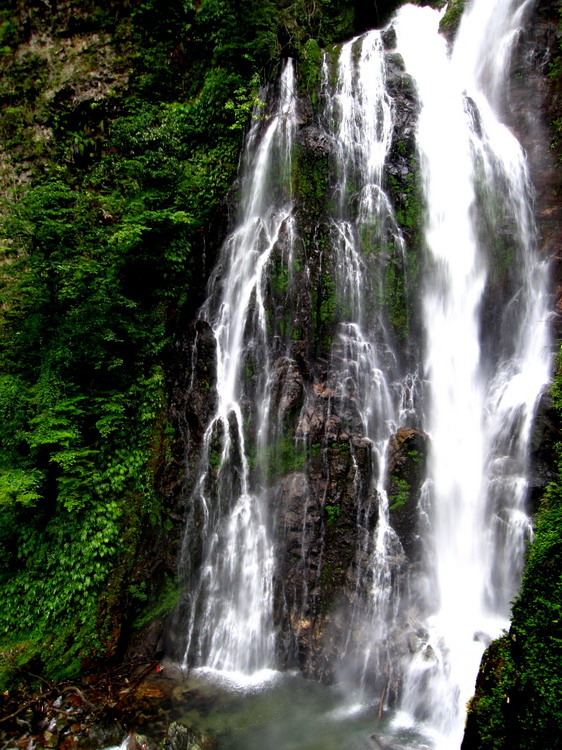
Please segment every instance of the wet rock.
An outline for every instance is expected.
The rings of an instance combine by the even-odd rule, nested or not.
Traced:
[[[419,541],[419,505],[421,489],[425,478],[428,447],[428,436],[420,430],[413,428],[402,428],[390,439],[387,455],[387,476],[384,487],[388,493],[391,525],[398,535],[408,559],[413,562],[419,561],[421,552]]]
[[[299,133],[298,140],[299,144],[317,156],[327,156],[332,153],[334,146],[333,141],[326,132],[314,125],[309,126],[301,129]]]
[[[164,618],[160,617],[149,623],[132,636],[130,643],[127,650],[127,658],[133,661],[139,661],[162,658],[164,651]]]
[[[561,175],[556,156],[560,151],[559,136],[554,126],[562,116],[562,79],[560,75],[550,75],[551,66],[559,52],[559,5],[548,0],[539,0],[534,5],[515,50],[508,92],[506,119],[524,148],[526,153],[536,194],[536,210],[540,232],[540,250],[552,263],[553,316],[551,322],[554,328],[555,337],[559,340],[562,335],[562,224]]]
[[[531,453],[529,479],[530,500],[532,508],[536,508],[548,484],[556,480],[557,450],[561,426],[559,416],[552,403],[552,398],[549,392],[545,392],[539,402],[531,436]]]
[[[43,743],[42,743],[45,748],[56,748],[58,744],[59,739],[59,735],[55,732],[45,731],[43,734]]]
[[[124,735],[122,727],[116,724],[94,724],[90,729],[87,738],[83,744],[87,748],[103,748],[120,745]]]
[[[216,741],[208,735],[183,725],[177,722],[170,724],[167,735],[163,745],[164,750],[214,750],[216,747]]]
[[[192,373],[191,384],[186,405],[186,417],[192,428],[192,432],[200,438],[216,406],[216,395],[213,387],[216,381],[216,355],[215,351],[216,343],[212,329],[206,321],[199,320],[196,325],[194,356],[192,360]]]
[[[282,416],[286,412],[299,408],[301,404],[303,396],[303,379],[300,371],[296,363],[291,359],[287,357],[283,357],[276,361],[273,367],[274,373],[272,388],[273,388],[273,402],[276,407],[277,413]]]
[[[322,438],[318,453],[310,458],[307,471],[292,473],[281,480],[276,498],[277,536],[280,541],[277,593],[278,615],[282,630],[281,647],[289,664],[299,665],[307,675],[329,681],[346,635],[346,620],[341,622],[330,614],[339,601],[351,599],[356,588],[355,559],[358,542],[357,520],[359,515],[365,528],[367,550],[369,544],[368,537],[375,525],[377,516],[377,502],[367,497],[370,444],[358,436],[351,441],[332,439],[340,436],[340,420],[337,414],[326,415],[324,409],[329,389],[318,384],[314,398],[321,408],[313,409],[309,416],[323,425]],[[359,488],[358,476],[363,476],[363,490]]]
[[[147,736],[143,734],[132,732],[127,739],[126,750],[159,750],[157,743]]]
[[[395,49],[397,41],[396,33],[393,26],[390,26],[382,31],[382,39],[385,49]]]
[[[473,636],[473,641],[477,642],[481,642],[486,648],[491,644],[492,639],[489,634],[483,631],[476,631]]]
[[[427,637],[424,633],[418,630],[419,631],[408,631],[406,636],[406,640],[408,652],[412,655],[419,651],[424,644],[424,639]]]

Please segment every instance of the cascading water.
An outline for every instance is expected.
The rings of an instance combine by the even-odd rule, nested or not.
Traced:
[[[427,428],[432,446],[429,470],[430,526],[428,569],[433,597],[427,600],[426,636],[407,671],[402,707],[413,718],[423,720],[437,732],[437,747],[458,747],[462,737],[464,707],[472,692],[483,647],[508,624],[509,604],[518,584],[524,543],[530,532],[525,510],[526,458],[531,420],[537,398],[548,379],[549,359],[546,320],[545,266],[536,259],[536,239],[531,208],[532,196],[523,152],[511,133],[499,120],[502,90],[508,73],[509,53],[529,3],[509,0],[475,0],[463,19],[451,57],[438,33],[439,14],[429,9],[406,6],[400,11],[396,24],[398,47],[416,83],[421,105],[418,135],[427,209],[426,239],[428,258],[424,284],[423,311],[427,339],[425,361],[430,403]],[[510,264],[509,292],[496,283],[500,263]],[[510,228],[508,241],[504,235],[506,222]]]
[[[193,593],[184,663],[249,674],[274,665],[272,598],[274,555],[261,470],[270,437],[271,379],[270,350],[264,299],[268,264],[273,248],[282,244],[289,256],[292,249],[291,152],[295,119],[294,73],[290,61],[282,74],[277,105],[264,131],[259,117],[249,135],[246,151],[248,162],[242,182],[240,222],[223,247],[218,267],[211,279],[209,296],[199,318],[211,325],[216,351],[216,408],[205,431],[199,476],[194,495],[194,504],[202,509],[203,525],[201,536],[204,545],[200,576]],[[193,530],[188,523],[184,549],[193,544]],[[252,369],[253,377],[246,377],[246,369]]]
[[[343,669],[349,681],[349,662],[360,672],[350,679],[353,684],[362,686],[369,672],[379,675],[389,670],[385,640],[399,606],[399,594],[392,562],[403,559],[403,548],[389,521],[389,504],[385,485],[388,444],[405,414],[400,408],[403,387],[393,339],[384,303],[385,264],[396,262],[405,275],[405,245],[389,199],[383,188],[383,170],[390,151],[394,124],[391,99],[386,88],[385,52],[381,31],[372,31],[343,45],[337,61],[335,83],[331,87],[332,73],[325,57],[322,90],[324,94],[326,127],[335,139],[335,163],[337,178],[331,236],[335,250],[337,286],[342,316],[332,350],[332,375],[330,384],[342,414],[351,413],[357,423],[348,431],[360,435],[369,442],[373,460],[367,503],[377,502],[377,520],[375,533],[362,521],[371,515],[368,506],[358,503],[357,527],[359,531],[357,554],[360,558],[355,579],[356,604],[352,609],[348,640],[342,654]],[[349,641],[358,631],[367,634],[360,657],[352,657],[353,648],[359,644]]]

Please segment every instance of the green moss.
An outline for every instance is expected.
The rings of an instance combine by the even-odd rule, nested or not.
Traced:
[[[41,651],[41,647],[33,638],[25,639],[22,636],[18,639],[5,639],[0,646],[0,689],[2,692],[13,687],[19,683],[25,683],[30,681],[30,676],[28,673],[28,666],[33,664],[39,658]]]
[[[391,480],[393,488],[389,494],[390,506],[389,505],[391,511],[396,510],[406,505],[410,498],[412,489],[409,482],[403,478],[393,476]]]
[[[303,45],[299,67],[299,74],[303,87],[311,96],[315,105],[317,94],[320,77],[323,54],[322,50],[316,40],[311,38]]]
[[[276,256],[269,266],[269,279],[274,295],[281,302],[289,290],[290,270],[288,266],[281,257]]]
[[[382,289],[378,292],[381,306],[385,308],[397,339],[402,342],[408,337],[413,308],[419,277],[419,257],[422,250],[425,211],[418,160],[416,155],[412,155],[409,160],[409,169],[404,178],[400,180],[389,174],[387,188],[395,206],[395,217],[405,239],[404,251],[393,241],[388,242],[386,247],[381,248],[383,255],[387,256],[386,265],[384,269],[384,284]]]
[[[406,291],[405,284],[405,269],[391,260],[386,266],[384,284],[384,304],[388,313],[390,321],[399,339],[405,338],[408,320]]]
[[[406,452],[409,462],[417,469],[421,468],[425,464],[425,459],[423,455],[417,449],[413,448],[409,448]]]
[[[330,184],[329,177],[329,163],[327,155],[315,153],[309,149],[296,145],[293,161],[293,181],[296,196],[306,203],[309,211],[313,210],[321,215],[326,209],[326,201],[328,197]]]
[[[509,277],[510,272],[517,257],[517,249],[514,244],[513,236],[510,230],[513,222],[509,202],[497,186],[491,186],[484,172],[483,165],[478,165],[475,181],[475,190],[479,215],[478,227],[479,239],[482,247],[486,249],[488,258],[490,283],[502,286]]]
[[[146,590],[130,589],[130,594],[137,605],[141,604],[140,611],[136,616],[132,624],[133,629],[140,629],[154,620],[164,617],[172,612],[175,607],[178,603],[181,595],[181,590],[178,586],[176,581],[169,576],[165,576],[158,589],[148,594]]]
[[[395,215],[397,221],[403,228],[419,232],[423,226],[424,208],[417,157],[413,156],[410,160],[410,168],[402,183],[390,174],[388,178],[389,187],[392,194],[401,196],[401,200],[396,201]]]
[[[324,273],[322,276],[321,288],[322,292],[319,302],[320,302],[318,309],[318,317],[320,325],[327,327],[332,325],[336,311],[335,288],[335,284],[332,278],[328,273]]]
[[[341,508],[339,505],[331,504],[326,504],[324,509],[327,516],[327,524],[331,526],[336,524],[341,515]]]
[[[296,441],[290,437],[286,436],[282,436],[274,443],[266,448],[266,454],[263,458],[263,464],[266,468],[266,474],[269,479],[300,470],[305,466],[308,456],[306,444],[300,441]]]
[[[324,272],[321,276],[316,287],[314,287],[310,290],[311,296],[311,303],[313,318],[313,340],[317,353],[321,351],[329,351],[331,347],[333,339],[337,306],[336,295],[336,287],[335,282],[331,274]]]
[[[447,9],[440,22],[439,29],[441,33],[448,34],[456,32],[467,0],[449,0]]]

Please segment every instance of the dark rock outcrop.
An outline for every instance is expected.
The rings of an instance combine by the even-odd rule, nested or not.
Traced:
[[[419,561],[422,550],[419,543],[418,514],[418,504],[423,483],[425,479],[428,447],[428,436],[421,431],[413,428],[401,428],[391,439],[388,447],[386,489],[389,500],[390,523],[398,535],[408,559],[413,562]]]

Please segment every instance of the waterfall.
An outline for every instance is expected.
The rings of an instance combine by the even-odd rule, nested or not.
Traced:
[[[527,447],[534,406],[549,376],[549,345],[546,327],[546,268],[537,258],[536,232],[532,215],[532,192],[522,149],[500,118],[511,50],[529,3],[510,0],[475,0],[464,15],[451,56],[438,32],[439,15],[430,9],[405,6],[397,17],[398,48],[416,84],[421,107],[417,137],[425,189],[427,258],[423,289],[423,315],[426,334],[425,365],[429,399],[427,429],[432,441],[429,474],[430,533],[427,566],[431,595],[427,597],[426,633],[407,671],[402,708],[411,719],[426,720],[445,749],[461,744],[464,708],[472,692],[483,648],[508,625],[509,603],[519,582],[525,540],[530,536],[530,524],[525,512]],[[509,266],[509,290],[497,283],[500,263],[505,275]]]
[[[199,473],[192,501],[204,523],[199,533],[203,547],[199,578],[191,583],[193,590],[184,663],[249,674],[274,665],[272,606],[274,555],[264,476],[267,448],[272,436],[270,421],[272,381],[271,351],[264,298],[270,260],[274,248],[282,244],[288,256],[292,251],[291,152],[295,119],[294,69],[289,61],[282,75],[276,105],[265,124],[257,114],[245,151],[247,161],[242,179],[239,221],[222,248],[218,265],[210,281],[208,297],[199,318],[211,327],[216,354],[216,406],[204,434]],[[188,522],[184,544],[184,559],[195,542],[193,524]]]
[[[485,645],[508,625],[510,604],[520,583],[524,548],[533,531],[526,510],[529,440],[536,403],[549,377],[550,359],[547,320],[547,266],[538,256],[532,189],[523,150],[504,122],[510,55],[532,0],[475,0],[468,4],[452,49],[438,31],[441,14],[428,7],[403,5],[386,31],[371,31],[324,53],[314,105],[297,99],[294,67],[289,61],[249,130],[242,162],[238,218],[221,249],[196,326],[190,396],[201,399],[199,355],[215,374],[197,446],[182,563],[189,598],[184,665],[248,674],[286,664],[350,685],[363,702],[394,713],[394,732],[412,729],[437,749],[460,747],[465,712]],[[397,469],[409,462],[417,470],[415,481],[406,482]],[[405,90],[411,104],[399,111],[398,100]]]

